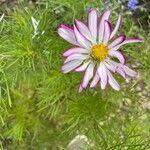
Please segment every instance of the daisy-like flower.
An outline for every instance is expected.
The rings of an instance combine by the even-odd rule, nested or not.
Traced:
[[[123,16],[119,15],[117,22],[113,30],[109,19],[111,12],[110,10],[105,11],[101,16],[99,20],[99,18],[96,10],[92,9],[88,15],[88,20],[87,25],[77,19],[72,28],[64,25],[61,25],[58,30],[58,33],[63,39],[76,46],[64,52],[63,56],[66,58],[62,68],[63,73],[67,73],[71,71],[81,72],[85,72],[84,76],[79,88],[79,92],[87,88],[88,84],[90,85],[90,88],[94,88],[100,82],[101,89],[105,89],[107,84],[110,84],[112,88],[118,91],[120,87],[118,83],[114,78],[112,74],[117,73],[126,79],[127,75],[131,77],[135,77],[137,73],[125,65],[125,58],[121,52],[120,47],[125,44],[130,43],[138,42],[142,42],[142,39],[132,38],[128,38],[123,34],[122,34],[115,38],[114,37],[118,31],[120,26],[122,22],[122,17]]]

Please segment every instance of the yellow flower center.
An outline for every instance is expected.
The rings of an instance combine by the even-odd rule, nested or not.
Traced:
[[[106,45],[102,44],[98,44],[94,45],[91,49],[91,56],[95,59],[101,61],[105,59],[107,57],[108,53],[108,47]]]

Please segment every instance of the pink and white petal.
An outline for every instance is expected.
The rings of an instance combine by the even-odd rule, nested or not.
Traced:
[[[91,62],[89,61],[84,63],[79,67],[74,70],[78,72],[84,71],[85,71],[85,70],[89,64]]]
[[[122,23],[122,17],[123,16],[119,15],[116,25],[112,33],[111,34],[110,38],[111,40],[118,31]]]
[[[67,63],[65,63],[62,67],[62,71],[63,73],[67,73],[73,70],[78,67],[78,66],[82,64],[83,60],[73,60],[75,61],[71,61]]]
[[[105,89],[107,84],[108,76],[106,71],[106,67],[102,61],[98,67],[98,73],[100,77],[101,81],[100,80],[101,88],[101,89]]]
[[[119,51],[110,51],[108,52],[109,56],[117,57],[116,58],[121,62],[119,63],[125,64],[125,58],[121,52]]]
[[[124,41],[125,41],[126,36],[122,34],[123,35],[118,36],[108,47],[110,50],[114,47],[120,44]]]
[[[86,38],[90,41],[92,41],[92,36],[88,28],[85,24],[78,20],[76,20],[76,25],[80,33]]]
[[[104,22],[105,20],[109,20],[109,15],[110,17],[111,12],[112,11],[108,10],[106,11],[105,11],[101,17],[99,25],[98,34],[98,38],[99,36],[98,41],[101,42],[103,41],[104,33]]]
[[[82,83],[82,87],[85,88],[86,88],[89,82],[93,76],[94,66],[94,64],[93,63],[89,64],[89,65],[86,70],[85,73]]]
[[[137,73],[136,72],[125,65],[123,65],[122,68],[127,75],[132,77],[136,77]]]
[[[110,51],[116,51],[120,49],[121,45],[122,44],[119,44],[115,46],[112,48],[108,50]]]
[[[76,48],[72,48],[64,52],[63,55],[65,57],[67,57],[73,54],[88,54],[89,52],[89,50],[83,48],[77,47]]]
[[[76,40],[74,32],[72,29],[64,25],[61,25],[60,29],[59,27],[58,30],[58,34],[64,39],[70,43],[74,45],[78,45],[77,46],[79,45],[77,41]]]
[[[130,43],[136,43],[141,42],[139,43],[143,42],[143,39],[133,38],[126,38],[126,40],[122,43],[120,44],[122,45]]]
[[[126,79],[126,75],[124,71],[121,67],[117,67],[116,72],[122,76],[122,77]]]
[[[107,60],[106,59],[104,63],[107,68],[108,69],[113,72],[115,72],[117,67],[117,65],[115,65],[112,63],[110,62],[112,61]]]
[[[108,59],[106,60],[107,64],[111,65],[111,67],[107,66],[107,68],[111,71],[115,73],[116,71],[118,73],[125,78],[125,73],[123,69],[122,68],[123,65],[114,61],[110,59]]]
[[[109,58],[108,57],[105,61],[116,67],[120,64],[114,61]]]
[[[80,83],[79,92],[80,94],[84,89]]]
[[[112,75],[108,69],[107,71],[108,77],[108,81],[112,88],[118,91],[120,90],[120,87],[118,83]]]
[[[90,49],[91,47],[91,43],[82,35],[81,34],[78,30],[74,24],[74,30],[77,41],[81,46],[82,47],[86,49]]]
[[[129,43],[134,43],[143,42],[143,40],[141,39],[127,38],[126,37],[125,41],[118,45],[117,45],[110,49],[110,51],[114,51],[118,50],[121,46]]]
[[[108,42],[111,34],[112,30],[111,24],[107,21],[105,19],[104,24],[104,34],[103,43],[107,45]]]
[[[97,39],[97,27],[98,21],[97,23],[98,17],[96,10],[93,9],[89,12],[88,17],[88,26],[92,36],[92,42],[95,43],[96,43]]]
[[[84,54],[86,55],[82,54],[73,54],[69,56],[68,56],[65,61],[64,63],[71,62],[69,61],[76,60],[84,60],[89,58],[89,55]]]
[[[98,83],[100,79],[99,74],[98,75],[97,70],[95,74],[95,75],[90,85],[90,88],[94,88]]]

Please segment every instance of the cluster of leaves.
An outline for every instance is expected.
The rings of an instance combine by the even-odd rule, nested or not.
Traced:
[[[149,133],[149,120],[148,111],[142,108],[141,103],[142,100],[134,90],[136,82],[132,82],[126,85],[123,80],[119,78],[123,88],[120,92],[115,92],[110,88],[104,91],[97,88],[94,90],[87,90],[79,95],[78,88],[82,75],[74,73],[63,75],[60,68],[63,62],[62,54],[64,49],[71,46],[58,37],[57,28],[60,23],[71,24],[75,18],[86,19],[86,13],[90,7],[95,7],[100,11],[104,10],[103,1],[70,0],[44,1],[38,1],[34,8],[19,7],[11,11],[7,11],[5,19],[0,24],[0,132],[0,145],[1,149],[19,149],[17,150],[34,149],[38,150],[47,149],[65,149],[72,138],[78,134],[83,134],[87,136],[92,145],[89,149],[97,150],[112,149],[116,149],[120,150],[125,149],[145,150],[150,148]],[[135,63],[140,62],[138,70],[146,81],[150,83],[149,72],[150,60],[150,55],[147,37],[146,33],[141,28],[140,30],[135,26],[127,15],[125,18],[121,32],[125,32],[129,36],[134,36],[138,32],[137,37],[145,38],[145,42],[142,46],[138,45],[124,47],[124,51],[129,54],[129,62]],[[34,29],[32,25],[31,16],[33,16],[39,21],[38,30],[39,33],[33,39]],[[116,8],[112,20],[116,22],[117,16]],[[110,5],[115,8],[115,1]],[[43,30],[45,34],[41,34]]]

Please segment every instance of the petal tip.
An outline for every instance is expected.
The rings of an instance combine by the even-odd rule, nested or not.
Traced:
[[[104,13],[108,13],[111,14],[112,9],[111,11],[111,9],[107,9]]]
[[[88,12],[88,14],[93,13],[97,13],[97,10],[93,8],[90,8]]]
[[[144,39],[139,39],[139,42],[144,42]]]
[[[120,87],[117,89],[114,90],[119,91],[120,91]]]
[[[82,85],[80,85],[79,90],[78,92],[81,93],[82,92],[84,88],[83,89]]]
[[[92,89],[97,85],[92,84],[90,84],[90,88]]]

